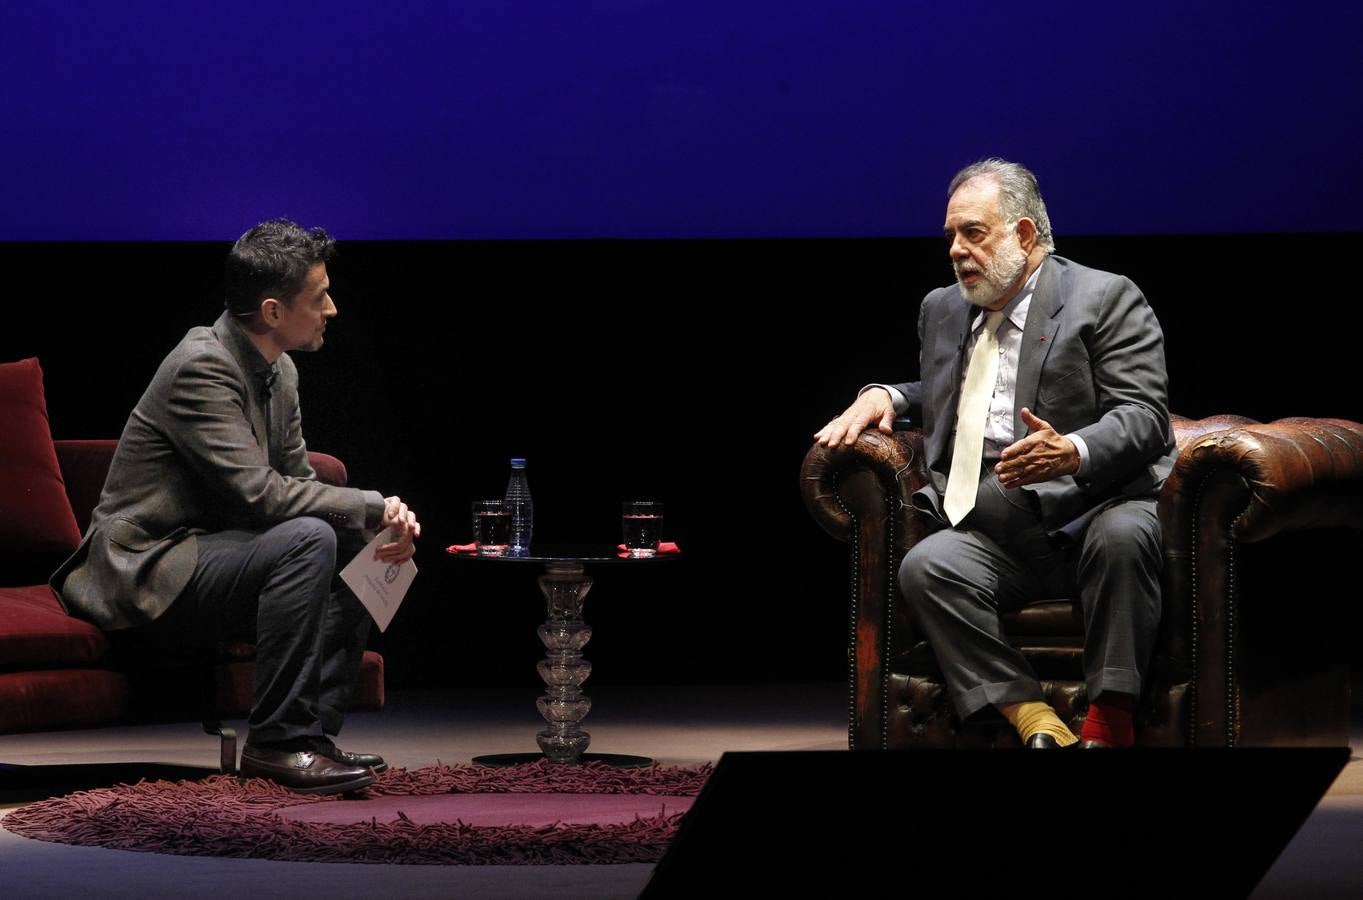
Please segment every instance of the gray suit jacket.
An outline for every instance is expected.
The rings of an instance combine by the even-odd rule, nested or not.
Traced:
[[[318,516],[338,528],[377,527],[383,516],[383,497],[376,492],[329,485],[316,480],[302,435],[295,366],[286,353],[277,361],[278,376],[270,391],[270,427],[267,433],[263,376],[270,368],[228,312],[211,327],[194,327],[164,360],[124,426],[100,500],[80,547],[56,572],[51,581],[68,611],[110,631],[154,621],[171,605],[191,578],[198,560],[197,534],[236,528],[259,530],[299,516]]]
[[[1018,365],[1014,419],[1015,440],[1027,434],[1019,412],[1024,406],[1063,434],[1077,433],[1087,445],[1090,461],[1087,478],[1064,477],[1020,488],[1036,495],[1046,526],[1077,538],[1095,511],[1116,498],[1156,495],[1171,470],[1176,453],[1167,405],[1167,379],[1161,329],[1153,312],[1136,286],[1124,277],[1086,267],[1052,255],[1043,263],[1023,333]],[[918,321],[921,381],[894,386],[921,415],[929,482],[914,500],[938,512],[950,467],[951,445],[969,327],[979,309],[970,305],[955,285],[931,291],[922,302]]]

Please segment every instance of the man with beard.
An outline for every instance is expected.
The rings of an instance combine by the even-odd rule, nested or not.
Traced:
[[[867,386],[852,405],[814,436],[825,447],[851,446],[868,426],[890,434],[895,416],[907,413],[922,424],[928,481],[913,497],[913,506],[939,528],[911,549],[898,570],[900,587],[942,668],[954,706],[962,720],[992,704],[1011,722],[1028,748],[1129,746],[1133,743],[1132,712],[1147,669],[1160,614],[1161,539],[1155,499],[1175,460],[1161,329],[1140,291],[1127,279],[1055,257],[1050,224],[1034,175],[1019,164],[991,158],[960,171],[951,182],[944,230],[958,283],[927,294],[919,311],[920,382]],[[1070,595],[1078,590],[1087,627],[1084,661],[1090,707],[1082,735],[1076,737],[1043,700],[1039,682],[1022,655],[1003,636],[998,615],[1040,598]]]

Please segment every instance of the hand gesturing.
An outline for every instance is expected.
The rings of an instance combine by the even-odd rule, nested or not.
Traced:
[[[1026,408],[1022,408],[1021,417],[1031,433],[1005,448],[994,470],[1002,486],[1009,488],[1045,481],[1077,472],[1081,458],[1073,441],[1055,431],[1050,424],[1036,417]]]

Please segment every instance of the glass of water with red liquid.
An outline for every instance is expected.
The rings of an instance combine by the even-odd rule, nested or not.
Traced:
[[[661,536],[663,517],[663,503],[655,501],[629,501],[622,504],[622,518],[624,545],[630,557],[639,558],[648,558],[656,555]]]

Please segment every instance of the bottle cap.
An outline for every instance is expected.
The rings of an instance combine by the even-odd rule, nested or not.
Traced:
[[[524,468],[526,465],[526,458],[511,458],[510,463],[513,468]]]

